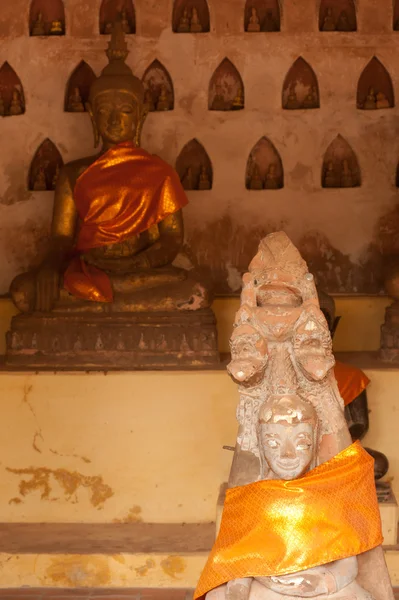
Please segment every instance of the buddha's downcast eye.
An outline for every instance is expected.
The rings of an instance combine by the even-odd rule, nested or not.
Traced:
[[[279,445],[278,441],[275,439],[268,439],[266,442],[266,443],[270,448],[274,448],[274,449],[278,447]]]

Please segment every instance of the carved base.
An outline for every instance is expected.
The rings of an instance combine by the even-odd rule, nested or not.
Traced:
[[[399,302],[395,302],[386,309],[385,317],[385,321],[381,328],[381,338],[380,359],[387,362],[399,362]]]
[[[111,315],[79,314],[44,314],[20,315],[12,318],[11,329],[7,334],[6,366],[41,369],[54,368],[81,370],[95,369],[108,370],[116,369],[135,370],[180,368],[198,369],[218,364],[219,358],[215,316],[209,308],[195,311],[144,313],[122,313]]]

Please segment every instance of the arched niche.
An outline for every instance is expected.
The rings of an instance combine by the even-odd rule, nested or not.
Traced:
[[[247,32],[275,32],[280,31],[281,21],[279,0],[246,0],[244,12],[244,30]]]
[[[208,105],[208,110],[225,111],[239,110],[244,108],[244,102],[245,98],[244,85],[241,77],[237,69],[228,58],[225,58],[217,68],[212,76],[209,86]]]
[[[65,97],[65,103],[64,110],[67,112],[86,112],[86,104],[89,98],[90,87],[96,78],[95,74],[91,67],[83,60],[82,60],[72,73],[68,81]]]
[[[210,15],[207,0],[175,0],[173,9],[172,22],[172,28],[174,33],[204,33],[210,31]]]
[[[320,100],[318,83],[316,75],[310,65],[300,56],[294,63],[287,74],[283,85],[282,102],[283,108],[288,110],[303,109],[314,109],[320,107]]]
[[[50,191],[55,189],[56,184],[60,169],[63,165],[63,160],[59,151],[53,142],[47,137],[38,148],[32,160],[29,172],[28,188],[32,191]]]
[[[146,70],[143,76],[142,80],[145,92],[145,101],[149,108],[149,112],[159,112],[173,110],[174,108],[174,89],[171,77],[165,67],[156,59],[151,64]]]
[[[334,31],[347,32],[356,31],[357,29],[356,9],[354,0],[321,0],[319,10],[319,31],[330,32]]]
[[[100,34],[111,34],[113,24],[117,19],[121,19],[123,28],[125,34],[132,34],[136,33],[136,17],[134,5],[132,0],[102,0],[99,17],[99,24]]]
[[[176,162],[176,169],[185,190],[208,190],[212,188],[213,176],[213,171],[210,159],[206,151],[200,142],[195,139],[193,139],[184,146],[179,155]]]
[[[328,147],[324,157],[322,171],[322,187],[327,188],[340,188],[357,187],[361,185],[361,176],[359,164],[356,156],[353,150],[346,140],[339,134],[331,143]]]
[[[8,62],[5,62],[0,69],[0,116],[17,116],[25,113],[25,98],[22,84],[14,69],[10,66]]]
[[[281,158],[275,147],[268,138],[262,137],[252,149],[247,162],[246,175],[246,188],[252,190],[260,190],[264,189],[269,190],[281,189],[284,185],[284,173]]]
[[[388,72],[381,62],[375,57],[373,57],[363,71],[359,79],[357,91],[357,109],[368,110],[381,109],[394,107],[394,92],[391,78]]]
[[[65,35],[65,12],[63,0],[32,0],[30,7],[29,20],[29,28],[31,37],[32,36]]]

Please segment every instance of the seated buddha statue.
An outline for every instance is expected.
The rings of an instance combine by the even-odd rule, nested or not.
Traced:
[[[114,25],[107,53],[109,63],[91,86],[87,106],[93,125],[96,146],[101,142],[101,150],[97,154],[73,161],[62,167],[58,176],[55,193],[50,246],[47,256],[37,269],[18,276],[12,281],[10,292],[16,306],[23,312],[54,312],[121,313],[154,311],[195,310],[209,306],[208,291],[185,270],[171,266],[183,243],[183,228],[182,209],[188,201],[176,171],[160,158],[140,148],[140,134],[149,108],[144,103],[144,86],[125,63],[128,52],[120,20]]]
[[[13,116],[20,115],[24,113],[24,110],[22,102],[20,93],[17,88],[14,88],[13,92],[12,93],[12,98],[9,111],[9,114]]]
[[[248,24],[247,27],[247,32],[260,32],[260,21],[256,7],[252,6]]]
[[[37,15],[36,19],[33,24],[31,34],[33,36],[44,36],[46,32],[45,29],[45,25],[43,20],[43,16],[41,12],[40,11]]]

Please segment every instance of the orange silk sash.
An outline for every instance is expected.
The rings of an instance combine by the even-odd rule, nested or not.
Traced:
[[[107,151],[83,172],[77,180],[74,190],[74,200],[81,223],[76,246],[77,253],[81,253],[96,248],[122,242],[140,234],[186,205],[187,199],[176,171],[160,158],[134,146],[133,142],[124,142]],[[64,275],[64,287],[76,297],[97,301],[109,302],[113,299],[111,283],[108,276],[100,270],[87,264],[78,257],[71,262]]]
[[[358,368],[343,363],[339,361],[336,361],[334,372],[337,382],[340,394],[344,401],[345,406],[351,403],[356,398],[366,389],[370,382],[369,378],[365,374],[365,373]]]
[[[198,584],[194,598],[201,598],[209,591],[231,580],[248,577],[283,575],[296,572],[362,553],[381,544],[382,540],[381,525],[374,480],[373,460],[359,443],[355,442],[332,459],[314,469],[301,478],[292,481],[274,480],[265,480],[227,490],[220,531]]]

